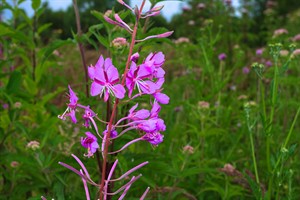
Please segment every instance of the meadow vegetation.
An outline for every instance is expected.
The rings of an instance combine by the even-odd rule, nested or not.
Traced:
[[[79,0],[79,11],[82,28],[78,30],[73,6],[66,11],[53,12],[38,0],[32,0],[33,16],[29,17],[19,6],[23,1],[16,1],[14,6],[2,0],[0,14],[6,9],[13,14],[11,19],[0,22],[0,168],[0,199],[39,199],[43,196],[48,199],[84,199],[86,195],[82,178],[57,162],[63,162],[79,170],[79,165],[70,154],[76,155],[84,164],[93,180],[100,185],[103,162],[100,149],[92,156],[85,156],[87,149],[80,143],[87,130],[79,116],[77,124],[71,123],[71,119],[62,120],[57,117],[63,113],[72,95],[67,85],[71,85],[82,105],[88,105],[97,113],[98,117],[109,123],[115,99],[111,97],[105,102],[98,96],[91,97],[87,90],[94,81],[86,78],[85,69],[95,65],[101,55],[105,58],[111,58],[113,64],[119,72],[120,80],[129,56],[138,51],[141,64],[151,52],[163,52],[165,61],[162,67],[165,71],[163,88],[159,91],[169,96],[169,104],[161,104],[160,116],[166,126],[163,142],[158,145],[144,141],[130,145],[126,150],[113,156],[107,156],[107,168],[110,169],[117,158],[118,164],[114,172],[117,177],[141,163],[148,161],[146,166],[137,171],[143,175],[130,188],[124,199],[139,199],[145,188],[150,187],[146,199],[300,199],[299,151],[300,129],[299,123],[300,69],[300,3],[294,0],[287,4],[282,0],[240,1],[239,11],[227,0],[191,0],[182,9],[182,13],[175,16],[168,22],[160,16],[141,19],[137,27],[137,40],[153,35],[158,37],[138,43],[132,49],[130,45],[132,36],[128,31],[110,23],[105,17],[113,18],[115,12],[133,28],[137,14],[116,2],[106,1],[100,5],[91,0],[86,8]],[[126,116],[130,108],[139,102],[139,108],[151,109],[153,97],[141,96],[131,103],[127,93],[116,111],[118,119]],[[126,132],[110,149],[116,151],[142,132]],[[99,187],[89,186],[91,200],[99,197]],[[128,176],[123,181],[112,184],[115,191],[130,180]],[[97,121],[99,132],[110,129]],[[170,37],[157,36],[170,31],[175,31]],[[63,28],[58,25],[61,15],[65,20]],[[153,8],[161,0],[151,0]],[[88,129],[96,135],[96,128]],[[82,57],[79,46],[83,50],[84,63]]]

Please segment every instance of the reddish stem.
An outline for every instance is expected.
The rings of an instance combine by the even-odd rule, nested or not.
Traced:
[[[108,126],[108,132],[106,133],[107,135],[105,143],[105,146],[103,154],[103,158],[102,175],[100,189],[100,200],[103,200],[104,195],[103,192],[104,183],[106,178],[106,174],[107,160],[109,143],[112,126],[116,114],[118,103],[119,103],[119,99],[116,99],[114,105],[113,104],[113,109],[111,114],[110,119]],[[128,56],[126,64],[121,83],[124,87],[125,83],[126,77],[129,67],[130,61],[132,54],[135,42],[136,35],[138,27],[138,23],[146,0],[143,0],[139,12],[137,17],[136,15],[136,20],[131,38],[132,38],[131,42]]]

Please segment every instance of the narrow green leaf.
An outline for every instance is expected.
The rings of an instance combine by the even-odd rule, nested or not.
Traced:
[[[52,25],[52,23],[47,23],[45,24],[44,24],[38,28],[38,31],[37,31],[39,35],[41,33]]]
[[[35,96],[37,94],[38,90],[36,83],[37,82],[35,82],[28,76],[24,76],[23,79],[23,84],[28,93],[32,95],[33,96]]]
[[[253,194],[257,200],[261,200],[262,199],[262,195],[260,187],[250,176],[246,174],[246,179],[247,179],[251,189],[252,190]]]
[[[102,21],[104,21],[103,13],[100,12],[95,10],[93,10],[92,9],[91,14],[97,18],[98,19]]]
[[[21,84],[22,76],[21,72],[17,71],[14,71],[11,75],[9,79],[9,81],[6,87],[7,93],[10,94],[16,93],[20,90]]]
[[[64,88],[61,87],[57,88],[55,92],[50,93],[44,96],[43,97],[41,101],[40,100],[40,104],[44,106],[47,102],[54,98],[54,97],[66,89]]]
[[[37,10],[40,6],[41,4],[41,0],[32,0],[32,4],[31,5],[33,9],[33,10]]]
[[[10,29],[10,28],[6,26],[2,23],[0,23],[0,37],[3,36],[10,34],[13,34],[14,32],[14,31]]]

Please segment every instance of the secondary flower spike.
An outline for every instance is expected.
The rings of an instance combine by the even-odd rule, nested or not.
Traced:
[[[74,92],[71,88],[72,87],[68,86],[69,90],[69,95],[68,93],[69,98],[69,102],[68,106],[66,110],[63,114],[58,116],[58,118],[63,119],[61,120],[65,120],[68,115],[71,119],[73,123],[77,123],[76,114],[75,116],[75,111],[77,106],[78,98]]]
[[[119,81],[119,74],[116,68],[114,67],[110,58],[108,58],[104,59],[101,55],[95,66],[91,66],[88,68],[88,72],[90,79],[94,81],[91,85],[91,94],[92,96],[96,96],[100,94],[100,98],[104,93],[104,101],[108,101],[109,95],[112,95],[119,99],[123,99],[125,94],[125,90],[123,86],[121,84],[117,84]]]

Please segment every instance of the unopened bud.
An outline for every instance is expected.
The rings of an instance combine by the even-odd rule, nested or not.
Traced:
[[[209,109],[210,105],[208,102],[204,101],[199,101],[198,104],[198,108],[201,109]]]
[[[118,48],[118,49],[129,45],[129,44],[125,38],[119,37],[117,38],[115,38],[112,42],[112,46]]]
[[[150,11],[153,12],[161,11],[163,9],[164,5],[160,6],[157,6],[152,8]]]
[[[12,168],[16,168],[20,165],[19,162],[15,161],[12,161],[10,164],[10,165]]]
[[[193,154],[194,152],[194,147],[190,146],[191,145],[187,145],[183,147],[183,151],[184,153]]]
[[[131,61],[136,62],[137,62],[137,61],[139,58],[139,53],[137,52],[138,53],[134,53],[131,57]]]
[[[107,10],[104,15],[104,16],[109,17],[112,15],[112,10]]]
[[[26,147],[32,149],[32,150],[36,150],[40,148],[40,143],[37,141],[30,141],[27,145]]]

